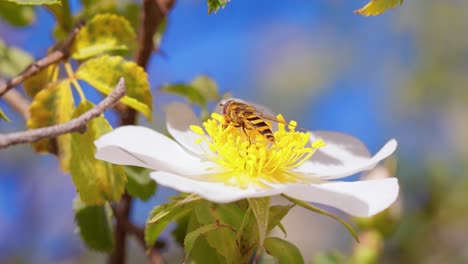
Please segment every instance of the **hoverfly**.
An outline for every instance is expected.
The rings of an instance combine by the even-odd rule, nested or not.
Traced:
[[[242,102],[230,99],[223,104],[219,105],[223,107],[223,114],[225,119],[226,125],[225,123],[226,128],[230,123],[235,127],[239,127],[243,129],[244,133],[249,134],[247,131],[253,130],[258,132],[270,142],[273,143],[275,142],[275,138],[273,133],[272,128],[265,120],[268,120],[288,125],[285,121],[276,118],[265,114],[259,111],[252,105]]]

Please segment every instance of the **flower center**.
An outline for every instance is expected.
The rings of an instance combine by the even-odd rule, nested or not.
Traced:
[[[203,123],[205,130],[198,126],[191,125],[191,129],[202,137],[195,143],[206,142],[210,151],[204,150],[206,155],[213,161],[219,164],[227,170],[227,172],[216,175],[216,180],[220,180],[228,184],[245,188],[251,185],[263,185],[266,183],[275,183],[298,182],[303,180],[295,173],[291,169],[295,168],[310,158],[317,149],[325,145],[321,139],[317,140],[309,145],[310,133],[295,131],[296,121],[291,121],[287,127],[283,123],[278,123],[278,130],[273,133],[275,139],[274,142],[269,141],[266,137],[254,129],[243,129],[229,124],[227,127],[223,116],[213,113],[211,118]],[[278,114],[277,118],[285,123],[282,116]]]

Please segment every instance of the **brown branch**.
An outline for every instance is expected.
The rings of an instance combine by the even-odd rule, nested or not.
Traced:
[[[33,142],[45,138],[53,138],[62,134],[74,132],[80,132],[82,133],[86,131],[86,124],[92,119],[99,116],[106,110],[110,108],[122,98],[125,94],[125,82],[123,78],[121,78],[115,89],[104,99],[97,105],[80,116],[65,123],[36,129],[0,135],[0,149],[16,144]]]
[[[114,206],[112,207],[115,217],[116,215],[117,220],[121,222],[121,223],[128,233],[130,233],[134,235],[142,246],[142,247],[146,247],[146,244],[144,234],[144,229],[141,227],[134,225],[129,219],[120,217],[123,215],[121,213],[117,213],[118,209]],[[166,247],[166,243],[163,241],[157,241],[154,246],[154,248],[158,249],[162,249]]]
[[[138,36],[139,48],[136,53],[135,58],[137,64],[145,69],[149,61],[151,55],[155,49],[153,39],[153,37],[161,23],[163,22],[166,16],[175,3],[175,0],[144,0],[141,16],[139,34]]]
[[[160,252],[160,251],[157,246],[156,246],[152,248],[149,253],[150,263],[155,264],[163,264],[165,263],[163,258]]]
[[[150,58],[154,50],[154,46],[153,37],[156,31],[173,5],[176,0],[144,0],[141,10],[141,15],[138,38],[139,48],[135,54],[135,60],[138,65],[146,69]],[[112,254],[109,259],[109,263],[116,264],[121,264],[125,263],[126,247],[126,242],[125,240],[127,229],[131,223],[128,219],[130,209],[124,213],[119,212],[115,215],[117,219],[115,230],[115,236],[116,246]],[[137,114],[135,110],[122,104],[118,104],[116,108],[120,115],[121,125],[131,125],[136,123]],[[163,263],[162,258],[157,248],[150,250],[150,260],[154,263]],[[125,194],[119,203],[117,208],[130,208],[132,200],[128,194]],[[144,236],[142,242],[144,247]]]
[[[56,48],[50,53],[44,57],[34,62],[28,66],[17,76],[11,79],[5,83],[0,83],[0,96],[2,96],[11,89],[22,83],[25,80],[39,73],[40,71],[49,66],[69,57],[70,49],[77,34],[84,25],[84,22],[80,21],[69,34],[63,43],[63,44]]]
[[[114,215],[116,219],[116,224],[114,234],[116,243],[114,249],[114,250],[109,259],[109,264],[121,264],[125,263],[126,255],[126,234],[127,230],[126,228],[129,222],[129,217],[131,209],[132,202],[132,198],[126,191],[122,197],[120,201],[114,209]]]
[[[153,37],[161,23],[163,22],[166,16],[173,6],[176,0],[144,0],[141,10],[139,31],[138,36],[139,49],[135,52],[135,60],[138,65],[146,69],[151,56],[155,50]],[[130,107],[120,104],[115,108],[119,111],[121,118],[121,125],[128,125],[136,123],[136,111]]]
[[[131,203],[132,198],[127,194],[129,193],[124,193],[122,199],[118,205],[112,207],[114,215],[120,227],[128,233],[134,235],[137,240],[142,248],[146,248],[145,236],[143,228],[135,225],[128,219],[131,209]],[[155,264],[163,264],[164,260],[161,255],[160,251],[166,247],[166,243],[163,241],[157,241],[153,246],[148,252],[150,261],[150,263]],[[115,263],[116,258],[108,261],[111,263]],[[125,258],[124,256],[120,255],[121,260]]]

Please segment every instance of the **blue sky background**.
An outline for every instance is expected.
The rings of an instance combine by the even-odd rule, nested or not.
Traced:
[[[172,82],[189,81],[200,74],[209,74],[218,84],[221,92],[230,92],[236,97],[263,104],[276,111],[284,113],[286,118],[298,120],[302,127],[319,130],[336,130],[352,134],[361,139],[374,154],[388,139],[395,137],[400,143],[397,155],[409,160],[417,160],[418,154],[432,148],[426,145],[435,137],[442,141],[436,150],[444,152],[445,135],[436,119],[408,115],[399,111],[401,96],[395,87],[404,76],[394,74],[403,72],[413,64],[415,46],[405,29],[398,26],[403,12],[410,12],[412,7],[409,1],[401,8],[395,9],[377,17],[363,17],[352,13],[366,1],[325,0],[259,1],[232,0],[225,9],[208,16],[206,1],[194,1],[179,1],[170,15],[167,31],[161,48],[167,56],[154,55],[148,68],[149,78],[153,91],[163,84]],[[5,257],[30,255],[27,261],[34,262],[38,260],[53,262],[75,257],[85,249],[74,232],[73,215],[71,205],[75,192],[69,176],[61,173],[54,157],[34,154],[28,145],[0,151],[0,260]],[[51,32],[55,22],[52,16],[42,8],[37,8],[37,20],[32,27],[17,29],[0,22],[0,35],[8,44],[18,46],[30,52],[36,58],[41,57],[54,42]],[[172,191],[163,189],[155,198],[145,203],[136,202],[133,218],[138,224],[143,224],[151,207]],[[0,132],[24,128],[21,118],[0,100],[0,105],[14,121],[13,126],[0,122]],[[158,113],[174,98],[155,92],[155,108]],[[163,120],[156,117],[152,126],[163,127]],[[420,127],[430,128],[430,133],[420,133]],[[73,8],[80,9],[77,3]]]

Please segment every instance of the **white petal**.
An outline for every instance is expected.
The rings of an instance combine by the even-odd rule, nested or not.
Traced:
[[[163,170],[186,175],[196,175],[209,173],[213,168],[217,168],[216,164],[206,161],[202,161],[197,157],[190,154],[174,141],[163,135],[149,128],[138,126],[122,126],[104,135],[95,141],[97,150],[95,158],[122,165],[134,165],[159,170]]]
[[[258,189],[251,187],[244,189],[227,185],[221,182],[200,181],[170,173],[168,172],[158,171],[151,173],[151,178],[161,185],[172,188],[181,192],[195,193],[210,201],[220,203],[227,203],[247,198],[273,196],[281,193],[286,189],[286,185],[276,185],[271,188],[260,188]]]
[[[321,184],[297,185],[288,189],[284,193],[294,198],[336,207],[341,210],[355,216],[360,216],[367,217],[376,214],[389,207],[396,199],[398,195],[399,186],[396,178],[389,178],[387,179],[350,182],[330,182]]]
[[[316,132],[311,139],[312,141],[318,138],[322,138],[327,146],[321,148],[307,161],[298,167],[293,171],[304,173],[312,177],[319,177],[325,179],[334,179],[349,176],[359,172],[369,170],[375,167],[376,164],[390,155],[394,152],[397,146],[397,141],[393,139],[386,143],[378,153],[371,157],[366,147],[357,139],[348,135],[335,132]]]
[[[202,148],[208,149],[205,142],[203,142],[200,144],[195,144],[194,142],[201,137],[190,129],[190,125],[196,125],[202,127],[201,123],[194,113],[187,104],[179,103],[172,103],[167,107],[166,112],[166,119],[168,132],[173,136],[175,140],[188,150],[198,155],[204,155]]]

